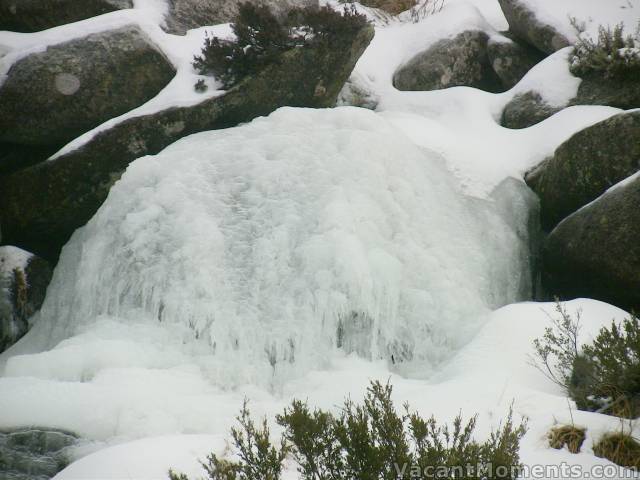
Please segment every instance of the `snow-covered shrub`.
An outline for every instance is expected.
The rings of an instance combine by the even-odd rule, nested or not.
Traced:
[[[633,315],[618,325],[613,321],[610,328],[602,327],[592,343],[583,345],[581,349],[578,340],[580,325],[580,312],[574,319],[558,301],[556,309],[561,318],[552,318],[552,327],[547,328],[542,338],[534,341],[536,355],[534,363],[546,376],[564,388],[575,401],[579,409],[607,413],[623,417],[634,418],[640,411],[640,323],[637,317]]]
[[[193,66],[200,74],[216,76],[227,89],[248,75],[254,74],[275,61],[284,52],[296,47],[339,47],[344,36],[357,30],[366,24],[366,18],[356,12],[354,8],[345,8],[342,14],[328,7],[314,8],[309,7],[292,9],[280,19],[267,6],[244,3],[239,6],[239,13],[232,27],[236,38],[232,40],[225,40],[215,37],[207,36],[201,54],[194,57]]]
[[[600,26],[597,40],[581,34],[578,41],[575,45],[571,58],[570,69],[573,74],[579,77],[601,76],[607,79],[637,80],[640,75],[640,40],[639,36],[624,35],[624,27],[621,23],[613,28]]]
[[[487,441],[479,443],[472,438],[476,424],[476,416],[464,423],[460,414],[455,419],[452,426],[439,425],[433,417],[425,419],[405,406],[402,414],[398,413],[391,398],[392,386],[372,381],[362,404],[356,404],[349,399],[345,400],[339,415],[317,409],[312,411],[305,402],[296,400],[275,420],[284,429],[277,448],[271,443],[266,420],[259,429],[251,419],[246,404],[238,418],[241,427],[232,429],[232,437],[239,459],[236,463],[211,454],[203,465],[210,480],[276,480],[281,478],[283,460],[288,456],[295,461],[301,478],[305,480],[353,479],[374,480],[397,480],[415,478],[516,478],[521,466],[519,458],[519,443],[526,430],[525,422],[515,425],[511,411],[502,426],[491,433]],[[170,471],[170,480],[187,480],[187,476]]]

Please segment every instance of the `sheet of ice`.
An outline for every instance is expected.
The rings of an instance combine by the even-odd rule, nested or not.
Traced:
[[[433,414],[441,421],[449,421],[461,411],[467,417],[477,412],[479,416],[477,436],[482,439],[504,416],[512,402],[516,417],[526,416],[529,420],[529,430],[522,443],[520,456],[526,465],[559,465],[563,462],[580,467],[586,473],[594,465],[613,465],[593,455],[592,444],[605,432],[620,428],[616,418],[576,410],[557,387],[529,364],[533,339],[541,336],[555,314],[553,304],[524,303],[505,307],[489,315],[483,328],[472,342],[467,345],[429,381],[403,378],[389,371],[384,363],[366,361],[353,356],[334,357],[328,369],[317,370],[290,382],[276,395],[254,388],[245,388],[238,392],[224,393],[207,391],[206,383],[186,388],[184,378],[176,376],[155,380],[156,370],[139,369],[136,376],[138,396],[134,402],[129,392],[134,382],[120,369],[105,377],[104,390],[119,390],[124,397],[119,414],[118,428],[123,431],[135,424],[141,425],[141,416],[164,418],[164,433],[157,429],[154,434],[173,434],[107,448],[78,461],[59,474],[55,480],[86,480],[131,478],[161,479],[169,466],[194,475],[201,473],[197,461],[211,451],[228,455],[228,429],[233,411],[238,412],[245,394],[256,419],[266,414],[270,419],[294,398],[308,399],[311,405],[335,411],[346,395],[360,399],[370,379],[391,380],[397,406],[406,401],[425,416]],[[570,313],[581,310],[583,340],[588,341],[600,327],[625,318],[628,314],[612,306],[592,300],[577,300],[564,304]],[[570,423],[573,419],[576,424],[587,428],[587,439],[580,454],[574,455],[565,450],[552,450],[547,446],[546,433],[555,423]],[[93,382],[84,382],[84,392],[73,392],[71,383],[59,383],[60,393],[50,396],[50,403],[62,405],[69,399],[74,403],[66,408],[70,411],[78,406],[77,399],[89,400],[88,391],[96,388]],[[7,406],[26,396],[22,386],[29,379],[15,377],[15,382],[8,398],[0,397],[0,416]],[[609,478],[624,478],[631,472],[619,470]],[[285,479],[299,478],[290,464]],[[29,391],[34,395],[47,391],[43,385]],[[82,455],[97,445],[79,448],[76,453]],[[193,414],[193,423],[185,427],[184,419]],[[277,426],[272,425],[272,432],[277,435]],[[158,398],[163,390],[168,396]],[[193,435],[204,431],[209,435]],[[551,475],[537,478],[555,478]]]

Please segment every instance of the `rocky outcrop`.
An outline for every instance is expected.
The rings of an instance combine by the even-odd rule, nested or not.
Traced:
[[[106,197],[111,186],[119,177],[130,162],[141,156],[157,153],[183,136],[202,131],[230,127],[268,113],[282,106],[315,107],[331,107],[359,58],[373,37],[373,27],[367,26],[341,41],[341,49],[313,48],[300,48],[286,52],[277,63],[269,66],[255,76],[246,79],[222,96],[206,100],[194,106],[167,109],[154,114],[129,119],[97,134],[85,145],[59,158],[29,168],[0,179],[0,226],[5,242],[24,247],[47,258],[54,259],[75,229],[90,219]]]
[[[169,10],[165,22],[165,28],[167,32],[175,34],[184,35],[188,30],[204,26],[215,25],[232,21],[237,15],[241,1],[237,0],[169,0]],[[318,0],[266,0],[259,3],[269,5],[276,14],[281,14],[292,7],[318,6]],[[257,4],[259,0],[250,0]]]
[[[40,308],[45,297],[47,287],[51,279],[52,271],[48,263],[40,258],[15,247],[5,246],[0,248],[0,352],[4,351],[22,337],[30,328],[29,320]]]
[[[96,34],[49,47],[44,52],[32,54],[14,64],[9,70],[7,79],[0,87],[0,141],[25,145],[63,145],[74,138],[109,119],[133,109],[156,95],[171,79],[175,72],[170,63],[137,26],[128,26],[119,29]]]
[[[539,93],[532,91],[516,95],[504,108],[500,122],[503,127],[514,129],[526,128],[536,124],[551,116],[564,108],[550,105],[545,101]]]
[[[528,173],[525,177],[527,183],[538,195],[541,201],[541,216],[544,228],[550,229],[564,218],[598,197],[612,186],[640,170],[640,111],[617,115],[598,123],[577,133],[559,147],[553,156]]]
[[[634,175],[591,203],[565,219],[553,230],[547,239],[543,251],[544,281],[548,293],[566,298],[587,297],[602,300],[629,310],[640,311],[640,207],[640,175]]]
[[[500,5],[504,13],[509,25],[509,31],[530,45],[547,54],[551,54],[571,44],[570,40],[552,26],[543,22],[536,16],[534,11],[522,0],[499,0]]]
[[[477,30],[469,30],[461,33],[453,38],[441,40],[417,55],[395,72],[393,80],[394,86],[400,90],[434,90],[457,86],[469,86],[492,92],[504,91],[501,81],[492,68],[487,53],[487,45],[489,37],[485,32]]]
[[[68,449],[78,441],[77,437],[67,432],[56,430],[48,430],[31,428],[4,432],[0,432],[0,467],[7,480],[45,480],[53,477],[69,463]]]
[[[504,36],[495,36],[488,41],[487,48],[487,54],[492,68],[500,79],[505,89],[509,89],[516,85],[526,74],[531,68],[541,61],[544,57],[540,52],[533,48],[526,45],[520,44]]]
[[[614,78],[605,78],[601,76],[591,76],[583,79],[578,90],[577,96],[570,103],[570,105],[602,105],[625,109],[629,109],[640,108],[640,83],[637,78],[622,80]]]
[[[7,30],[19,32],[34,32],[89,18],[120,9],[133,8],[133,0],[4,0],[0,0],[0,30]]]

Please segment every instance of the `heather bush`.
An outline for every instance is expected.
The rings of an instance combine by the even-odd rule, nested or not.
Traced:
[[[612,322],[611,327],[602,327],[593,342],[579,347],[578,339],[580,328],[580,312],[572,317],[558,301],[556,308],[559,318],[552,318],[552,326],[546,329],[542,338],[534,341],[535,352],[534,365],[542,371],[546,376],[565,389],[570,397],[574,399],[579,409],[611,414],[628,418],[635,418],[640,412],[640,325],[637,317],[633,315],[619,324]]]
[[[411,412],[407,404],[399,414],[391,398],[392,386],[374,382],[369,386],[362,405],[346,399],[338,415],[319,409],[310,409],[306,402],[295,400],[275,420],[284,429],[276,448],[271,442],[266,422],[258,429],[250,418],[246,403],[238,419],[241,427],[232,429],[233,442],[239,459],[235,461],[226,460],[211,454],[203,465],[210,480],[276,480],[281,478],[283,460],[290,457],[295,463],[301,478],[305,480],[398,480],[414,478],[464,478],[509,479],[516,478],[521,467],[519,456],[519,443],[526,430],[525,422],[515,425],[511,411],[502,425],[491,433],[483,444],[473,438],[476,422],[476,416],[465,422],[459,414],[451,425],[441,425],[433,417],[425,419],[415,412]],[[170,480],[187,480],[186,475],[170,472]]]
[[[635,80],[640,76],[640,39],[638,33],[634,36],[624,34],[624,26],[620,24],[613,28],[600,26],[598,38],[594,40],[585,35],[580,35],[578,41],[574,47],[571,58],[570,69],[573,74],[579,77],[588,77],[599,76],[606,79]]]

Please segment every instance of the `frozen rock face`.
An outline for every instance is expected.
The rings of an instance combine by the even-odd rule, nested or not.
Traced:
[[[365,109],[343,108],[322,110],[286,108],[244,126],[193,135],[174,144],[156,156],[144,157],[131,164],[96,215],[64,248],[34,336],[45,340],[45,350],[83,331],[90,331],[100,318],[139,328],[182,328],[190,333],[176,339],[185,355],[198,352],[199,362],[215,384],[228,386],[248,382],[272,384],[323,365],[340,350],[387,361],[396,369],[427,374],[433,365],[451,356],[478,329],[479,313],[531,296],[528,214],[532,194],[504,186],[492,201],[465,198],[441,157],[412,143],[381,117]],[[72,352],[78,372],[93,368],[80,349]]]
[[[89,18],[120,9],[133,8],[133,0],[4,0],[0,0],[0,30],[7,30],[19,32],[35,32]]]
[[[545,286],[550,293],[568,297],[585,297],[603,300],[626,309],[638,311],[640,304],[640,244],[640,176],[636,174],[612,188],[596,200],[564,219],[551,233],[545,243],[543,254]]]
[[[469,86],[493,92],[503,91],[500,79],[492,69],[487,53],[488,35],[482,31],[466,31],[453,38],[439,41],[425,51],[416,56],[398,70],[394,75],[393,82],[395,87],[400,90],[434,90],[457,86]]]
[[[7,79],[0,87],[0,141],[28,145],[62,145],[108,119],[126,112],[142,104],[157,94],[171,79],[176,71],[164,56],[137,26],[128,26],[119,29],[95,34],[68,42],[48,47],[46,51],[32,54],[14,64],[9,70]]]
[[[215,25],[232,21],[238,13],[238,8],[241,2],[237,0],[169,0],[169,11],[166,20],[166,30],[170,33],[184,35],[188,30],[210,25]],[[269,5],[276,14],[281,14],[292,7],[318,6],[318,0],[267,0],[259,3]]]
[[[598,197],[609,188],[640,170],[640,111],[621,114],[594,125],[577,133],[559,147],[554,155],[526,175],[527,184],[537,193],[541,200],[542,221],[545,228],[550,229],[567,216]]]
[[[544,58],[538,51],[526,45],[522,45],[506,37],[501,36],[499,37],[493,37],[488,41],[487,50],[489,61],[493,69],[500,79],[505,88],[509,89],[516,85],[526,74],[530,69]]]
[[[69,463],[66,452],[77,440],[73,435],[61,431],[33,429],[26,429],[6,432],[0,432],[0,466],[6,480],[48,480],[54,476]]]
[[[40,258],[15,247],[3,246],[0,249],[0,353],[5,350],[26,334],[30,327],[30,319],[40,308],[44,300],[47,287],[51,278],[52,272],[48,263]]]
[[[373,28],[368,26],[341,41],[341,49],[303,48],[286,52],[278,62],[268,67],[253,77],[249,77],[223,95],[189,107],[172,108],[148,115],[131,118],[97,134],[81,147],[52,161],[42,163],[0,179],[0,222],[5,242],[23,247],[48,259],[56,259],[62,246],[66,243],[75,229],[85,224],[93,215],[107,196],[110,188],[131,161],[147,154],[155,154],[182,137],[198,132],[233,126],[270,113],[281,106],[315,107],[324,108],[334,106],[339,93],[358,59],[373,37]]]
[[[509,30],[516,36],[544,53],[551,54],[571,44],[570,40],[552,26],[540,20],[525,0],[499,0],[500,5],[509,24]]]

